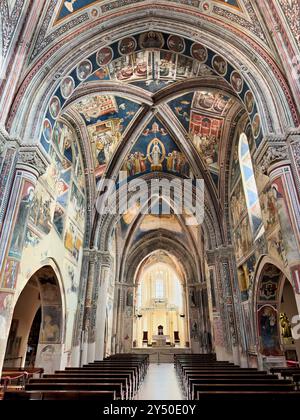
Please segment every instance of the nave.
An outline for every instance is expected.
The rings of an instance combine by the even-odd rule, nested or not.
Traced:
[[[300,397],[300,369],[295,368],[273,368],[269,371],[260,371],[254,368],[241,368],[229,362],[217,361],[214,354],[174,354],[174,364],[166,363],[159,364],[149,363],[149,355],[121,354],[108,358],[103,361],[96,361],[80,368],[69,368],[50,374],[44,374],[36,371],[28,372],[19,370],[3,372],[7,379],[4,390],[3,400],[91,400],[95,401],[106,400],[168,401],[197,400],[203,403],[225,401],[253,401],[268,402],[272,401],[289,402],[298,401]],[[33,377],[39,374],[39,378]]]

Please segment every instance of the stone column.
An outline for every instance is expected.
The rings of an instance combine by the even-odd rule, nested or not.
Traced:
[[[17,161],[18,159],[17,154],[19,147],[19,143],[16,139],[12,139],[5,130],[0,128],[0,235],[1,235],[3,224],[5,214],[9,197],[12,187]]]
[[[7,340],[15,303],[14,300],[17,278],[25,240],[27,224],[30,211],[33,204],[34,190],[39,176],[45,173],[47,162],[37,146],[22,146],[16,153],[16,157],[17,161],[14,173],[13,182],[9,194],[3,220],[3,228],[1,232],[0,245],[0,264],[1,268],[0,277],[0,369],[1,371],[6,349]]]
[[[81,366],[83,348],[84,348],[85,331],[84,326],[85,304],[85,299],[87,287],[88,280],[89,262],[89,249],[83,249],[83,257],[81,271],[79,290],[77,308],[75,321],[74,326],[72,347],[71,366]]]
[[[97,251],[96,249],[84,249],[84,255],[88,260],[88,275],[87,280],[85,301],[84,318],[83,339],[82,354],[81,363],[82,365],[94,360],[94,341],[92,340],[90,332],[93,327],[92,324],[92,312],[93,292],[95,276],[95,267]]]
[[[240,301],[238,287],[237,289],[234,273],[234,260],[232,247],[228,246],[218,248],[216,258],[219,264],[219,268],[221,276],[222,297],[223,296],[220,306],[220,313],[223,320],[223,330],[225,330],[225,340],[226,350],[229,354],[232,353],[232,359],[235,364],[240,365],[241,361],[241,345],[240,328],[243,329],[242,320],[238,309],[240,305]],[[225,358],[221,355],[220,360]]]
[[[95,356],[96,360],[103,360],[104,356],[104,342],[106,314],[107,297],[112,259],[109,252],[99,252],[99,258],[100,266],[99,275],[97,281],[99,286],[99,290],[97,302],[96,315],[95,342]]]
[[[289,135],[282,137],[271,137],[265,138],[262,145],[256,153],[256,162],[260,167],[261,171],[270,178],[271,185],[276,199],[276,203],[281,231],[285,257],[297,297],[298,307],[300,310],[300,303],[299,299],[300,289],[300,222],[299,179],[299,156],[297,156],[297,150],[299,153],[299,135]]]

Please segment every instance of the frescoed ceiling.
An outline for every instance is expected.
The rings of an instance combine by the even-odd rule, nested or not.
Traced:
[[[102,175],[114,152],[121,141],[122,136],[128,125],[132,120],[139,109],[140,105],[127,99],[109,95],[88,96],[81,100],[74,105],[75,108],[80,114],[84,120],[87,127],[95,168],[95,175],[97,179]]]
[[[262,45],[270,52],[272,48],[268,38],[265,34],[263,24],[252,5],[250,0],[212,0],[208,1],[192,0],[161,0],[156,3],[149,2],[144,0],[117,0],[112,2],[107,0],[66,0],[58,2],[55,0],[49,0],[46,12],[45,10],[43,23],[40,28],[35,45],[31,52],[31,62],[45,49],[56,44],[61,39],[71,33],[73,33],[75,37],[81,33],[84,26],[88,27],[90,26],[94,27],[98,19],[99,26],[108,21],[111,14],[117,14],[122,19],[126,14],[129,18],[129,12],[133,17],[136,12],[150,9],[155,13],[159,13],[164,17],[173,7],[176,11],[179,6],[182,13],[187,13],[188,19],[192,14],[195,19],[212,21],[210,20],[215,19],[216,24],[226,28],[242,35],[246,34]]]
[[[85,9],[90,6],[96,6],[102,3],[107,3],[107,0],[63,0],[60,2],[60,6],[57,13],[55,21],[57,22],[76,13]],[[214,3],[219,3],[224,5],[229,6],[238,10],[242,10],[238,0],[215,0]],[[195,5],[200,2],[195,1],[190,4]],[[119,3],[119,7],[123,6],[121,0]],[[209,2],[206,2],[207,6],[206,7],[210,7]],[[124,3],[124,5],[129,3],[128,2]],[[205,4],[204,7],[205,8]]]
[[[179,36],[151,31],[124,38],[106,47],[101,48],[80,62],[69,73],[62,78],[50,100],[41,135],[41,144],[48,154],[50,141],[57,119],[66,112],[76,115],[84,128],[94,164],[94,171],[96,182],[106,172],[112,157],[122,155],[120,166],[127,173],[128,177],[135,177],[152,172],[164,172],[178,177],[194,179],[196,175],[190,165],[195,156],[202,161],[203,170],[211,177],[211,186],[215,185],[215,192],[220,191],[220,168],[223,161],[227,142],[230,138],[230,127],[236,115],[242,112],[249,117],[256,144],[260,144],[262,137],[261,126],[254,97],[242,74],[222,57],[200,44]],[[186,139],[187,144],[184,149],[174,127],[181,127],[181,137]],[[151,114],[144,124],[140,119],[145,111]],[[133,129],[136,133],[133,141],[127,136]],[[123,155],[122,151],[129,140],[132,144]],[[147,102],[155,104],[153,110],[149,109]],[[100,93],[115,89],[115,93],[108,94]],[[159,113],[163,110],[169,114],[168,118]],[[166,99],[157,99],[159,104],[155,105],[156,97]]]
[[[189,135],[189,137],[203,161],[211,173],[216,186],[218,185],[219,171],[220,164],[219,161],[224,133],[225,121],[232,107],[237,103],[237,99],[233,96],[218,89],[209,88],[179,97],[169,102],[168,104],[179,120]]]

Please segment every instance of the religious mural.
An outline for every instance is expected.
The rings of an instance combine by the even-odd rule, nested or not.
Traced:
[[[251,255],[242,265],[239,266],[237,270],[239,287],[240,288],[241,296],[242,301],[247,301],[249,297],[248,293],[249,289],[253,287],[255,269],[256,263],[256,259],[255,255]]]
[[[59,8],[55,19],[55,23],[58,23],[63,20],[69,17],[78,12],[83,11],[88,7],[95,6],[100,4],[105,3],[105,0],[61,0]],[[240,10],[240,5],[238,0],[215,0],[215,2],[224,5],[228,6],[234,9]],[[169,41],[168,44],[170,48],[174,48],[173,46],[174,42],[177,50],[181,51],[183,48],[179,49],[178,44],[177,38],[180,38],[174,35]],[[92,8],[91,11],[92,16],[98,17],[98,12],[96,8]],[[108,4],[108,10],[104,5],[102,11],[104,12],[111,9],[109,1]],[[204,10],[207,10],[209,3],[205,2],[203,6]],[[195,7],[198,2],[191,2],[191,5]],[[124,5],[121,3],[115,6],[116,7]],[[126,5],[131,3],[123,3]]]
[[[158,119],[153,119],[151,123],[146,128],[136,143],[131,150],[122,169],[127,172],[129,177],[135,176],[144,173],[154,171],[175,173],[180,176],[189,177],[190,175],[190,168],[187,160],[185,156],[180,150]]]
[[[26,236],[26,229],[29,217],[29,215],[34,203],[34,186],[31,181],[23,180],[21,183],[21,188],[20,199],[11,238],[10,245],[7,258],[5,263],[2,267],[0,281],[0,287],[7,289],[14,289],[16,286],[17,277],[23,248],[25,244]]]
[[[68,76],[64,77],[59,87],[51,99],[49,105],[41,131],[41,143],[45,150],[49,152],[51,137],[55,122],[62,111],[65,102],[82,82],[92,82],[96,80],[112,80],[124,83],[133,83],[150,91],[154,92],[178,80],[200,76],[217,75],[224,77],[244,103],[250,117],[253,135],[258,145],[262,139],[262,133],[260,119],[254,97],[247,84],[240,73],[233,68],[222,56],[217,55],[199,43],[194,43],[182,37],[158,32],[147,32],[139,35],[126,37],[109,46],[104,47],[81,62]],[[231,101],[229,96],[210,89],[206,92],[199,92],[195,97],[195,107],[206,112],[224,113],[226,108],[230,106]],[[97,118],[97,100],[86,99],[81,101],[89,110],[83,112],[87,117],[87,121],[91,124],[91,117]],[[114,109],[113,100],[107,96],[103,96],[103,104]],[[111,129],[115,135],[113,130],[123,131],[109,125],[109,129],[100,127],[99,131]],[[187,125],[189,118],[183,112],[183,117]],[[93,134],[98,131],[98,127],[94,126]],[[217,183],[216,173],[213,180]],[[102,102],[99,107],[102,113]],[[212,124],[218,124],[214,120]],[[91,103],[85,105],[86,101]]]
[[[52,197],[48,191],[43,187],[41,183],[38,183],[37,187],[36,187],[33,201],[33,205],[30,212],[29,217],[29,222],[42,232],[44,234],[48,234],[52,228],[52,224],[54,209],[54,201]]]
[[[263,274],[260,282],[259,299],[261,301],[277,301],[277,295],[279,283],[282,277],[281,271],[275,266],[271,264],[267,264],[264,268]]]
[[[282,355],[282,349],[281,351],[280,341],[278,319],[278,313],[276,307],[272,305],[260,305],[258,309],[258,322],[260,341],[260,351],[262,355],[269,356],[278,356]]]
[[[89,97],[80,101],[76,105],[77,110],[81,113],[86,122],[93,153],[96,179],[102,175],[114,152],[121,140],[122,136],[128,125],[134,117],[140,106],[141,105],[123,98],[116,97],[108,95]]]
[[[61,339],[61,326],[60,328],[61,320],[61,306],[43,306],[43,322],[42,326],[40,342],[43,343],[59,343]]]

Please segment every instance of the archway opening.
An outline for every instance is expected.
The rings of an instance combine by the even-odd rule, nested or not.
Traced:
[[[260,352],[266,359],[270,358],[279,357],[281,362],[285,361],[298,362],[300,353],[300,347],[296,340],[293,339],[292,332],[292,321],[293,317],[298,315],[295,292],[290,282],[284,273],[276,266],[270,263],[266,263],[261,271],[258,292],[257,308],[258,324],[258,335],[260,346]]]
[[[61,294],[56,274],[51,266],[45,266],[38,270],[29,280],[22,291],[15,305],[6,349],[5,360],[5,367],[16,367],[33,366],[44,368],[45,373],[51,373],[60,366],[61,359],[63,331],[62,303]]]
[[[41,306],[40,291],[37,283],[34,279],[30,279],[23,290],[18,299],[14,309],[5,355],[4,366],[23,367],[27,356],[29,336],[35,317]],[[36,350],[38,343],[41,323],[40,321],[37,341],[33,343]]]
[[[133,347],[167,347],[175,347],[182,348],[189,347],[186,298],[182,275],[170,256],[161,251],[159,251],[147,258],[137,276],[137,283],[135,298],[135,303],[133,337]]]
[[[300,360],[300,344],[299,340],[294,340],[292,333],[292,320],[294,316],[298,315],[298,311],[293,288],[290,282],[286,279],[284,279],[282,292],[280,304],[280,325],[281,339],[284,352],[287,362],[292,364]]]

